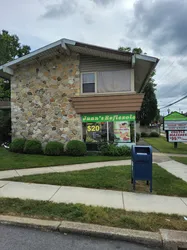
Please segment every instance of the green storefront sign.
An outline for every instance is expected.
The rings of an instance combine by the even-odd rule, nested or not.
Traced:
[[[82,115],[82,122],[109,122],[126,121],[135,121],[136,117],[135,114],[131,113],[129,114],[92,114]]]
[[[172,112],[172,113],[164,117],[164,130],[167,131],[187,131],[187,117],[182,114],[178,112]]]
[[[178,112],[172,112],[172,113],[164,117],[164,121],[187,121],[187,117],[182,114],[181,114]]]

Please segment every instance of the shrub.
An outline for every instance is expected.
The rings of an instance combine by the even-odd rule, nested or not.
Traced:
[[[131,148],[127,146],[119,146],[118,148],[117,146],[118,154],[121,156],[130,156],[131,154]]]
[[[14,139],[10,145],[10,151],[17,153],[23,153],[24,149],[24,147],[26,140],[23,138],[16,138],[18,139]]]
[[[25,142],[24,151],[24,153],[33,154],[41,154],[43,153],[42,148],[41,142],[37,140],[29,140]]]
[[[131,149],[127,146],[119,146],[119,147],[114,144],[105,144],[100,147],[101,153],[102,155],[111,156],[130,156],[131,152]]]
[[[84,142],[76,140],[71,140],[73,141],[69,141],[66,146],[66,154],[73,156],[83,156],[85,155],[87,150],[86,151],[86,146]]]
[[[116,156],[120,155],[118,153],[117,146],[114,144],[106,144],[108,143],[104,144],[100,147],[101,153],[103,155],[112,156]]]
[[[149,136],[152,137],[159,137],[159,134],[158,133],[153,131],[154,132],[151,132]]]
[[[149,137],[149,134],[145,132],[142,132],[141,135],[141,137]]]
[[[44,154],[45,153],[47,155],[51,155],[58,156],[63,154],[64,150],[64,146],[61,142],[57,142],[53,141],[54,142],[48,142],[45,148]]]
[[[86,156],[100,156],[102,154],[98,151],[87,151]]]

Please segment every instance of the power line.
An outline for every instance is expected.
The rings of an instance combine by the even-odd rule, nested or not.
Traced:
[[[186,97],[187,99],[187,93],[186,95],[179,99],[165,106],[160,108],[161,109],[163,109],[171,106],[185,99]]]
[[[159,81],[162,79],[164,79],[162,78],[166,76],[171,72],[172,68],[168,73],[167,71],[174,63],[176,60],[173,60],[168,66],[165,71],[164,73],[167,73],[162,75],[161,75],[160,79],[156,80]],[[183,52],[181,51],[184,51],[187,47],[187,45],[186,45],[180,50],[179,54]]]
[[[183,81],[187,79],[187,77],[184,78],[178,82],[170,89],[169,90],[171,93],[174,89],[175,90],[176,87],[179,87],[177,86],[183,82]],[[168,92],[164,92],[164,95],[162,92],[161,97],[165,95],[166,94],[168,94]],[[158,92],[159,92],[159,91],[158,90]]]
[[[156,80],[158,81],[162,80],[164,77],[170,73],[172,69],[167,73],[167,70],[173,65],[175,61],[172,61],[167,68],[163,74],[164,75],[161,75],[160,79]],[[165,73],[167,74],[164,74]]]

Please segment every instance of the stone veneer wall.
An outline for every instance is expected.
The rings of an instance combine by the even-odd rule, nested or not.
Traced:
[[[43,143],[45,143],[52,140],[65,142],[71,139],[76,139],[81,140],[81,120],[80,115],[77,114],[69,101],[69,98],[74,95],[78,95],[80,90],[79,56],[75,54],[70,56],[64,55],[55,56],[39,62],[36,62],[26,66],[21,66],[14,71],[14,75],[11,80],[11,99],[12,133],[13,139],[23,137],[29,139],[35,138],[39,140]]]

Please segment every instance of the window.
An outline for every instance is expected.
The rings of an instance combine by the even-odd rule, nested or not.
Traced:
[[[82,73],[82,93],[105,93],[124,92],[131,91],[131,69],[124,69],[126,70],[112,71],[101,71],[89,73]]]
[[[82,123],[83,129],[83,140],[86,144],[87,150],[90,151],[98,151],[99,149],[99,145],[104,142],[107,142],[107,122],[93,122],[95,123],[90,122],[88,123]]]
[[[130,91],[131,89],[131,70],[127,69],[128,70],[112,71],[98,72],[97,75],[97,89],[98,93],[117,92],[123,92]]]
[[[95,123],[90,122],[88,123],[83,123],[83,138],[84,142],[89,143],[95,143],[100,142],[107,141],[107,122],[97,122],[99,123],[93,122]]]
[[[129,143],[135,143],[134,138],[134,129],[135,129],[134,125],[134,121],[125,121],[123,122],[86,122],[88,123],[83,122],[82,124],[82,128],[83,140],[86,144],[88,152],[89,151],[96,151],[100,150],[99,146],[100,147],[102,143],[107,143],[105,142],[113,143],[116,145],[120,146],[127,145],[132,145]]]
[[[85,93],[95,93],[95,73],[83,73],[82,76],[82,92]]]

